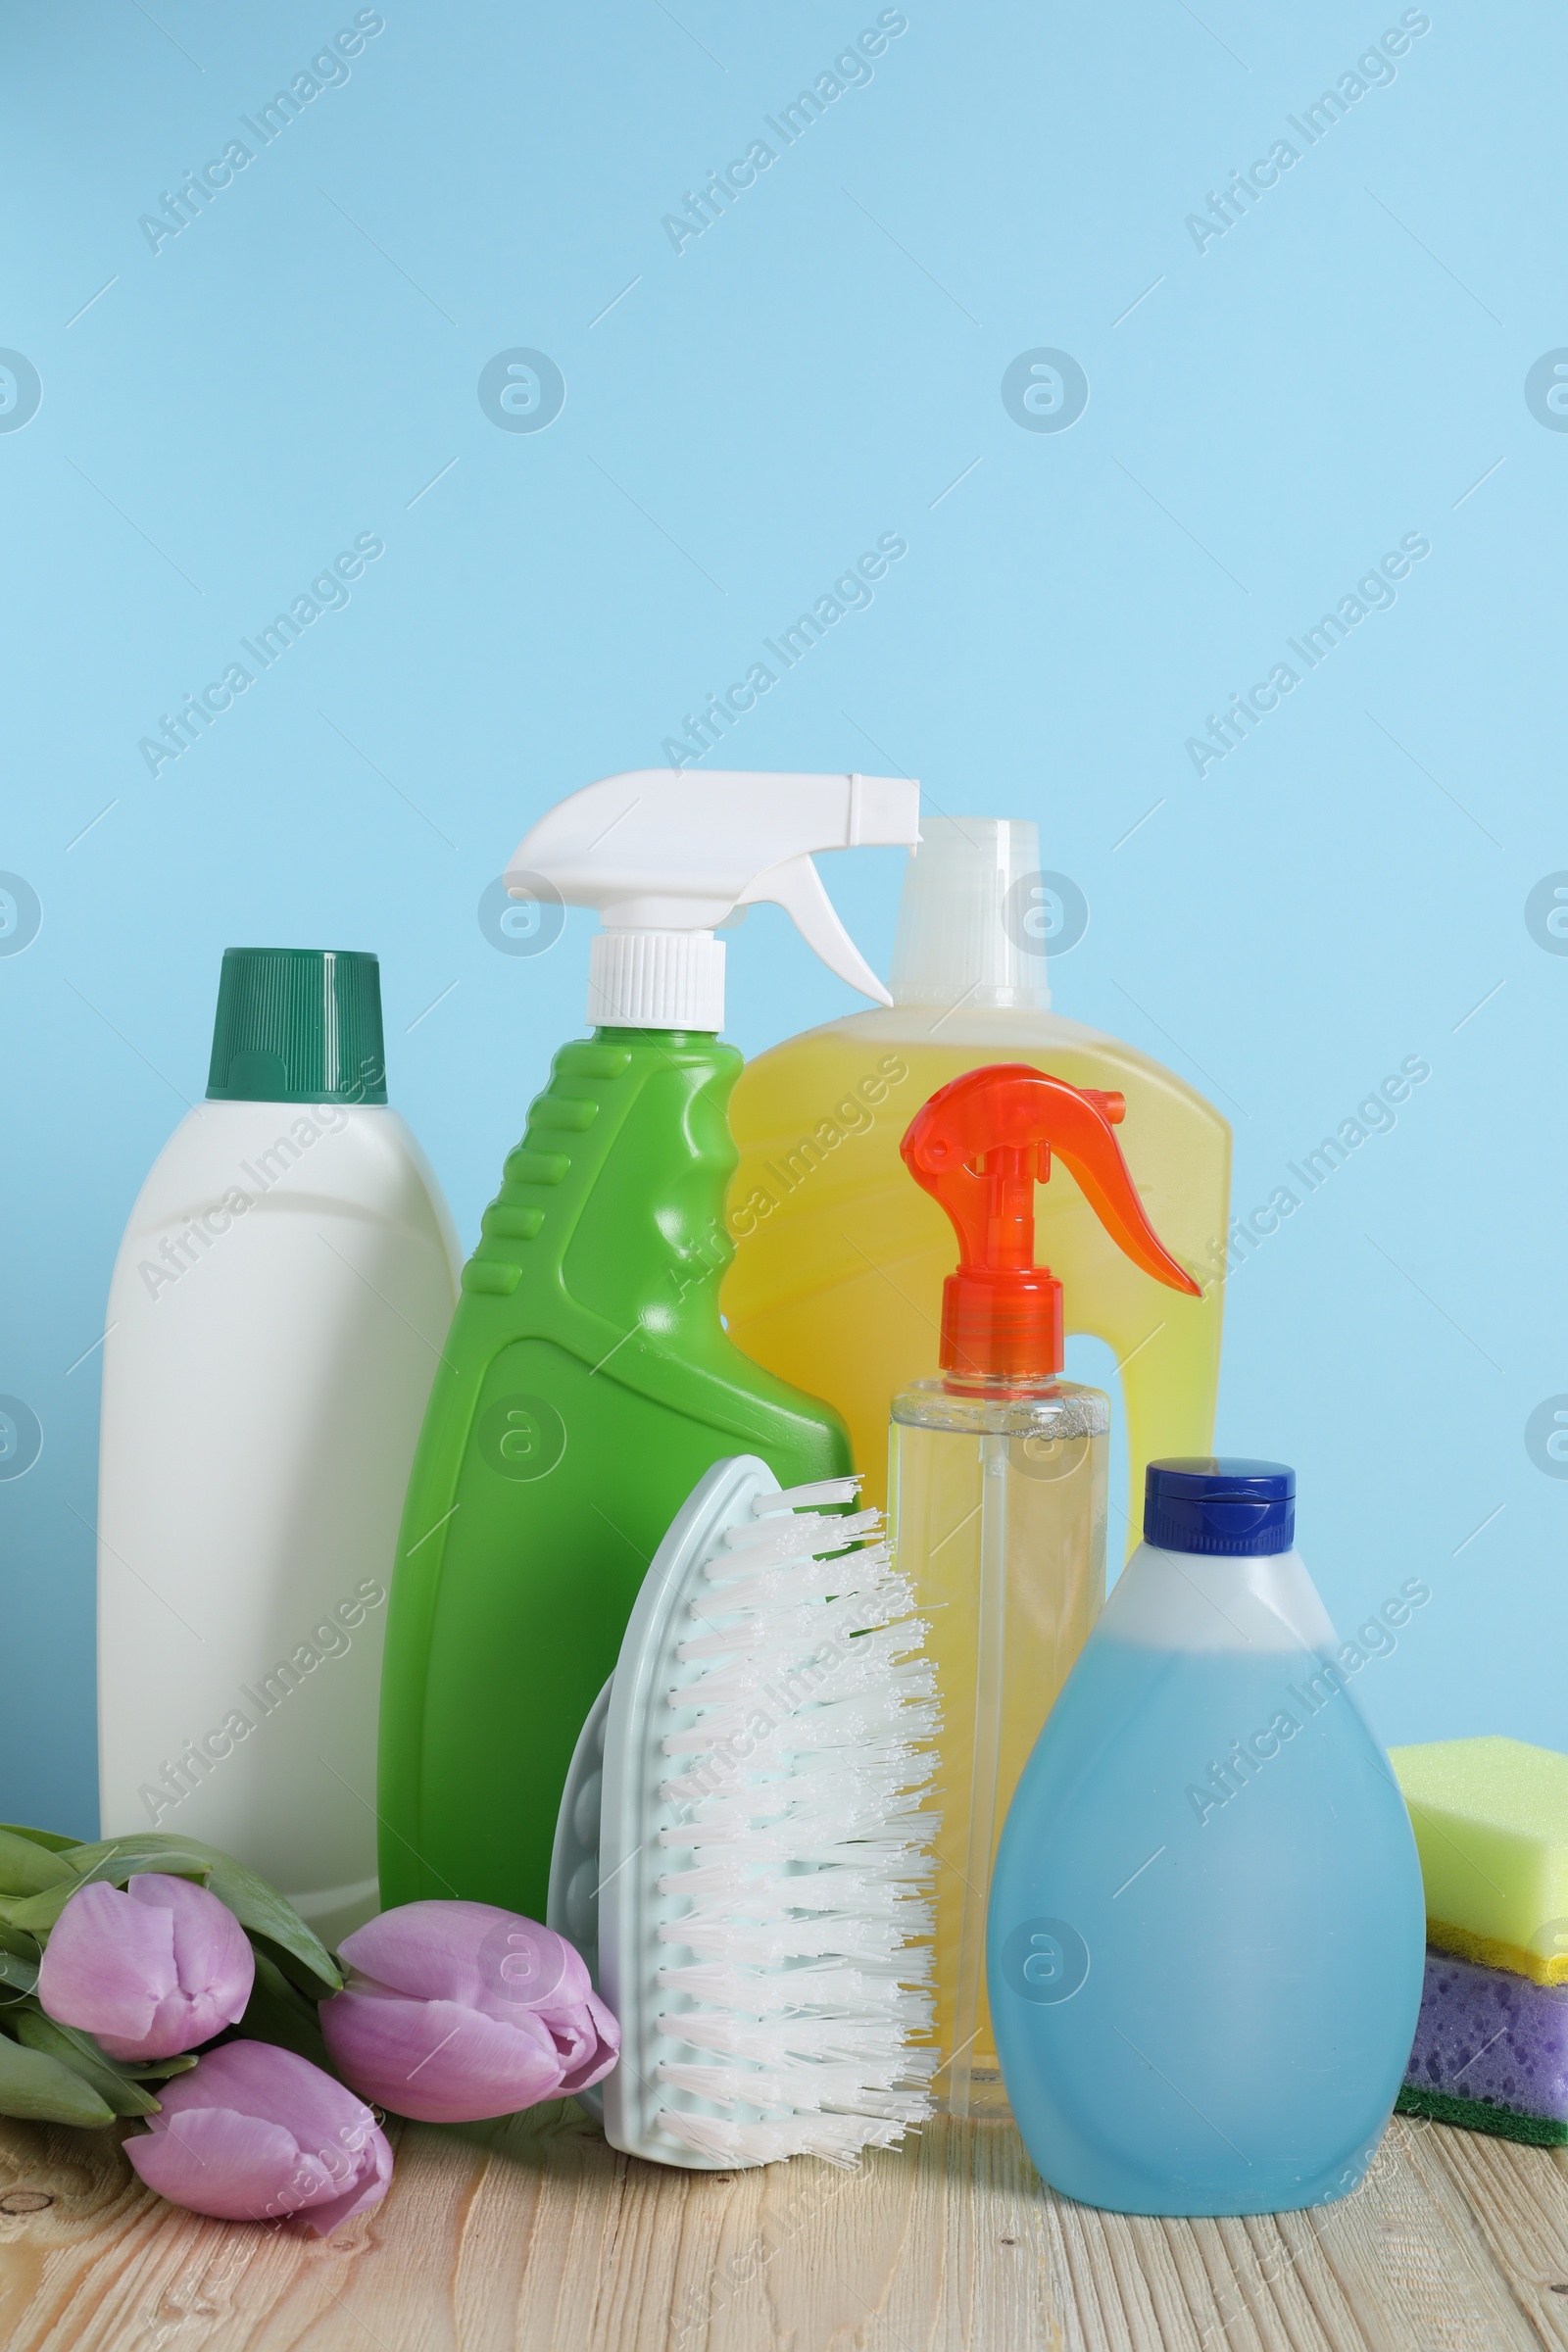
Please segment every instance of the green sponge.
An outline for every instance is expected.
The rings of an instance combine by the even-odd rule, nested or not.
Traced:
[[[1568,1756],[1498,1736],[1394,1748],[1390,1757],[1410,1812],[1424,1879],[1429,1942],[1443,1950],[1547,1984],[1568,1982]]]
[[[1525,2114],[1479,2101],[1404,2085],[1395,2101],[1397,2112],[1533,2144],[1549,2146],[1568,2145],[1568,2123]]]

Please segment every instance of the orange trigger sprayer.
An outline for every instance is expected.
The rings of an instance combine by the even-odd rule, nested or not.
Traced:
[[[974,1068],[940,1089],[915,1115],[901,1144],[908,1173],[944,1207],[959,1240],[959,1262],[943,1287],[939,1378],[919,1380],[894,1397],[890,1438],[890,1524],[898,1564],[929,1617],[943,1717],[936,1966],[939,2094],[951,2114],[1006,2114],[984,1986],[984,1928],[995,1848],[1019,1774],[1103,1600],[1109,1404],[1102,1392],[1063,1380],[1063,1285],[1035,1259],[1035,1184],[1049,1180],[1054,1151],[1066,1165],[1105,1230],[1133,1262],[1170,1288],[1198,1298],[1200,1286],[1161,1244],[1146,1214],[1113,1131],[1126,1108],[1121,1094],[1079,1089],[1026,1064]]]
[[[1067,1165],[1102,1223],[1134,1264],[1171,1287],[1199,1297],[1199,1286],[1161,1245],[1145,1213],[1112,1129],[1126,1114],[1121,1094],[1076,1089],[1031,1066],[1003,1064],[977,1069],[942,1088],[915,1115],[900,1149],[911,1175],[946,1209],[960,1242],[959,1265],[944,1287],[941,1363],[945,1372],[985,1378],[1053,1376],[1063,1366],[1062,1285],[1034,1260],[1034,1185],[1049,1180],[1053,1149]]]

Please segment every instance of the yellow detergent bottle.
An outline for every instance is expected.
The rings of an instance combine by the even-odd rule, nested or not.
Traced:
[[[891,1399],[930,1369],[952,1253],[952,1232],[941,1206],[907,1178],[899,1144],[920,1104],[964,1071],[998,1061],[1027,1063],[1082,1090],[1120,1094],[1126,1101],[1125,1154],[1150,1223],[1202,1287],[1201,1298],[1179,1300],[1118,1249],[1065,1168],[1040,1196],[1039,1253],[1065,1287],[1069,1332],[1096,1334],[1112,1348],[1119,1368],[1128,1454],[1127,1548],[1138,1541],[1147,1461],[1211,1451],[1220,1350],[1222,1287],[1229,1215],[1230,1125],[1206,1100],[1162,1065],[1119,1040],[1053,1013],[1045,969],[1053,919],[1060,910],[1029,821],[926,817],[906,870],[891,977],[894,1004],[796,1036],[746,1065],[730,1103],[739,1159],[728,1201],[736,1254],[720,1295],[731,1340],[769,1370],[834,1404],[848,1425],[866,1502],[885,1506],[886,1433]]]

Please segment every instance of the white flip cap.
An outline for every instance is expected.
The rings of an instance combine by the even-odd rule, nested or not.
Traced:
[[[829,775],[661,769],[629,772],[595,783],[555,806],[522,839],[505,875],[509,895],[594,906],[605,928],[592,941],[588,1010],[594,1025],[716,1030],[723,1024],[724,945],[711,936],[739,908],[764,901],[780,905],[828,968],[881,1004],[893,1002],[843,928],[810,858],[815,852],[861,846],[913,846],[918,840],[918,782],[850,773]]]

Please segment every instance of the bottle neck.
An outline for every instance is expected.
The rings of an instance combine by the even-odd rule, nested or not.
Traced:
[[[1027,820],[923,817],[920,843],[908,860],[899,911],[890,981],[893,1003],[899,1007],[1050,1009],[1046,956],[1049,917],[1070,920],[1052,886],[1064,878],[1041,873],[1036,824]]]
[[[643,1030],[718,1031],[723,1019],[725,948],[710,931],[602,929],[590,942],[588,1015],[597,1025]]]
[[[1058,1395],[1071,1385],[1062,1383],[1059,1373],[1034,1372],[1009,1373],[978,1372],[973,1373],[945,1368],[940,1375],[942,1389],[946,1394],[978,1401],[993,1400],[1003,1401],[1016,1398]]]
[[[1045,1268],[1029,1266],[981,1267],[960,1265],[944,1284],[940,1360],[943,1374],[962,1380],[1000,1378],[1011,1383],[1053,1380],[1063,1363],[1063,1286]]]
[[[716,1030],[691,1028],[602,1024],[594,1030],[594,1042],[612,1045],[666,1047],[686,1052],[696,1052],[717,1045]]]

